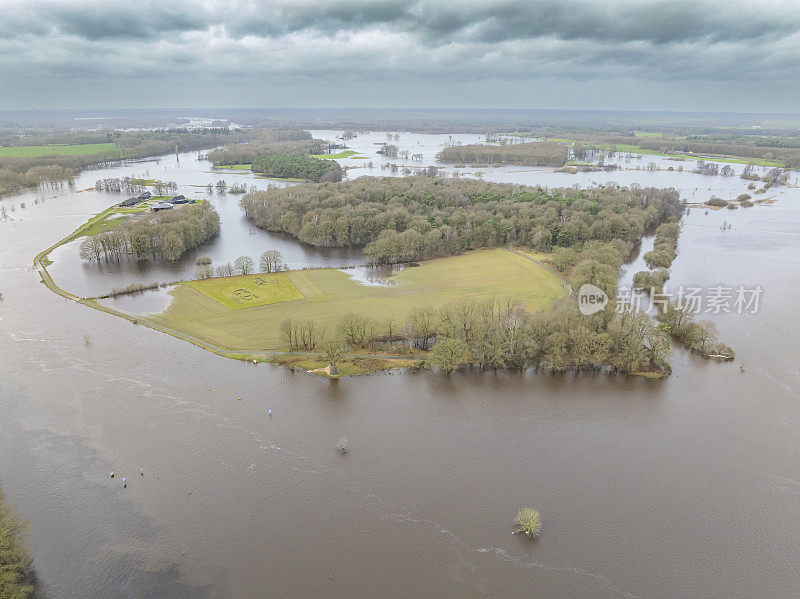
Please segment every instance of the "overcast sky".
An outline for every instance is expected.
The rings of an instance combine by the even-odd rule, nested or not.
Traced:
[[[0,108],[235,107],[440,107],[621,109],[800,112],[800,2],[713,0],[439,0],[199,1],[185,0],[0,0]]]

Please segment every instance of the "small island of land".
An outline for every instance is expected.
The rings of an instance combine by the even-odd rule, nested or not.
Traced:
[[[209,260],[198,261],[197,280],[172,284],[173,303],[160,315],[134,316],[59,289],[47,272],[49,248],[35,258],[45,283],[63,296],[191,342],[222,355],[243,360],[292,364],[324,375],[349,375],[400,366],[428,366],[450,371],[468,364],[488,368],[605,371],[661,376],[670,372],[669,337],[700,329],[686,326],[688,321],[657,323],[642,311],[616,311],[613,301],[592,316],[581,315],[573,291],[588,282],[615,298],[620,267],[646,232],[658,229],[659,242],[646,258],[653,266],[668,265],[674,257],[682,204],[675,190],[608,185],[582,189],[555,189],[432,176],[393,178],[363,177],[351,182],[310,184],[250,193],[239,202],[247,218],[259,227],[285,233],[317,246],[362,246],[369,263],[405,265],[380,285],[364,285],[339,268],[285,270],[279,252],[264,252],[259,273],[251,256],[213,268]],[[86,223],[61,243],[86,235],[86,259],[175,260],[181,248],[193,247],[218,228],[217,214],[202,202],[158,213],[141,213],[141,207],[115,206]],[[716,353],[716,331],[703,325],[702,354]]]

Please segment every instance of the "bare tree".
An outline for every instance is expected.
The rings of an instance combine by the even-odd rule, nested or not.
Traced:
[[[254,261],[251,257],[247,256],[239,256],[234,262],[234,267],[240,274],[245,275],[250,274],[254,269]]]
[[[270,273],[284,270],[285,266],[283,257],[280,251],[276,250],[266,250],[260,257],[260,266],[261,272]]]

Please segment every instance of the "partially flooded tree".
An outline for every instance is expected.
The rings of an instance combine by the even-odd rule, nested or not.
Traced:
[[[162,252],[165,258],[172,261],[178,260],[183,253],[184,249],[183,241],[180,235],[174,231],[170,231],[164,236],[164,240],[162,246]]]
[[[340,372],[338,367],[343,358],[343,351],[340,345],[334,341],[329,341],[324,344],[323,350],[325,358],[329,365],[329,374],[336,375]]]
[[[428,355],[427,361],[447,372],[451,372],[455,370],[464,363],[467,347],[465,342],[460,339],[454,338],[446,338],[435,344]]]
[[[538,538],[541,528],[541,518],[539,513],[537,510],[530,508],[522,508],[517,514],[515,518],[515,523],[518,527],[514,532],[514,534],[524,534],[529,538],[533,539]]]

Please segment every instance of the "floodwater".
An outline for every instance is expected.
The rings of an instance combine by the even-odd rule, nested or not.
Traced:
[[[30,543],[45,590],[53,597],[473,596],[508,597],[796,597],[800,573],[800,367],[800,317],[796,308],[800,290],[800,189],[778,189],[775,205],[709,213],[695,208],[686,216],[671,285],[763,286],[758,314],[709,314],[738,355],[735,363],[708,363],[676,347],[672,376],[662,382],[620,376],[467,371],[448,376],[431,372],[381,374],[335,382],[282,368],[229,361],[172,338],[60,298],[46,289],[30,266],[34,255],[111,203],[107,194],[63,192],[4,199],[5,204],[27,202],[0,230],[0,485],[31,525]],[[545,186],[611,181],[677,186],[686,197],[741,193],[741,179],[643,171],[567,175],[540,169],[514,175]],[[54,276],[70,290],[106,289],[137,275],[134,266],[119,266],[106,286],[97,283],[96,265],[71,264],[66,253],[55,257]],[[328,254],[255,230],[264,246],[280,248],[293,264],[358,264],[358,253]],[[180,169],[169,159],[102,171],[116,176],[164,169],[183,186],[216,180],[182,155]],[[238,222],[234,196],[214,198],[224,220],[215,261],[252,251],[252,237],[222,239],[227,225]],[[525,505],[541,510],[544,525],[537,543],[511,535],[514,513]],[[348,435],[352,450],[344,457],[334,451],[338,437]],[[78,188],[90,187],[100,172],[82,173]],[[158,281],[171,272],[159,264],[150,274]],[[420,146],[436,148],[436,141],[419,135]],[[491,169],[498,179],[511,169]],[[194,265],[178,263],[174,275]],[[236,232],[250,227],[239,218]]]

